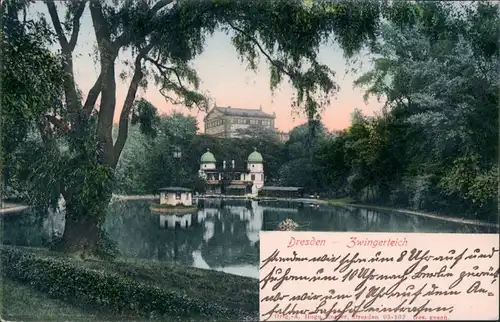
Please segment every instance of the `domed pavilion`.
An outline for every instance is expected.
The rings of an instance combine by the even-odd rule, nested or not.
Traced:
[[[213,153],[209,149],[200,157],[200,167],[199,176],[207,181],[207,193],[212,194],[219,194],[223,192],[221,188],[224,186],[224,194],[245,194],[249,193],[256,194],[264,185],[264,178],[263,157],[254,147],[254,151],[250,153],[247,159],[246,166],[242,166],[235,164],[235,160],[223,160],[219,165]]]

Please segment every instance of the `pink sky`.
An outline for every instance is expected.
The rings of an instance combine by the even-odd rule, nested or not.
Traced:
[[[273,95],[269,89],[269,75],[267,63],[262,59],[258,73],[246,70],[246,65],[241,63],[230,41],[230,37],[218,31],[212,38],[207,40],[204,53],[192,62],[201,79],[201,90],[209,92],[211,98],[215,100],[218,106],[231,106],[237,108],[258,108],[262,106],[263,110],[269,113],[276,112],[276,125],[280,130],[288,131],[306,121],[304,116],[293,113],[290,106],[293,89],[286,82]],[[337,81],[340,86],[340,91],[332,101],[331,105],[322,114],[322,120],[330,130],[348,127],[351,113],[357,107],[370,116],[382,106],[373,98],[366,105],[363,100],[363,90],[352,86],[353,82],[361,73],[355,75],[351,73],[346,75],[347,65],[341,51],[332,46],[321,48],[320,53],[320,60],[331,67],[337,74]],[[75,51],[74,62],[76,79],[78,85],[85,95],[91,87],[96,78],[99,65],[93,60],[95,40],[91,23],[90,15],[87,8],[82,19],[82,26],[78,43]],[[203,122],[204,112],[189,110],[182,106],[173,106],[167,103],[152,83],[147,91],[139,93],[138,97],[143,97],[153,103],[161,113],[168,113],[174,110],[196,116],[199,122],[200,130],[203,130]],[[117,80],[117,106],[114,119],[118,120],[128,86],[128,81],[124,82]],[[34,5],[36,11],[44,13],[49,18],[44,4],[40,2]],[[117,75],[126,68],[120,61],[117,65]],[[368,60],[364,58],[363,71],[367,70]],[[121,60],[127,57],[126,52],[118,59]],[[61,9],[59,16],[63,16]]]

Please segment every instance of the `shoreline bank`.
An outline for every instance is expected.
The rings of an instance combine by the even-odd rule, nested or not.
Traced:
[[[403,209],[380,206],[371,205],[363,204],[359,204],[340,202],[331,201],[326,203],[334,206],[336,205],[343,206],[350,206],[358,208],[362,208],[375,210],[395,212],[408,215],[412,215],[440,220],[457,223],[471,225],[486,227],[496,228],[500,228],[500,225],[492,223],[476,220],[461,218],[457,218],[445,216],[437,214],[427,213],[418,211]]]
[[[279,201],[298,202],[322,205],[343,206],[348,206],[375,210],[388,211],[404,214],[417,216],[435,219],[462,224],[472,225],[484,227],[496,228],[500,228],[500,224],[491,223],[483,221],[470,219],[450,217],[438,214],[399,208],[395,208],[373,205],[352,203],[348,201],[305,198],[286,198],[256,197],[258,198],[243,196],[206,195],[193,197],[193,200],[204,199],[246,200],[267,201]],[[113,194],[113,198],[123,201],[142,200],[159,200],[159,195],[117,195]],[[24,211],[29,208],[29,206],[18,204],[11,204],[5,203],[0,210],[0,215]]]
[[[463,218],[457,218],[431,213],[406,209],[388,207],[365,204],[352,203],[348,201],[305,198],[285,198],[257,197],[256,200],[263,201],[272,201],[274,200],[279,201],[298,202],[321,205],[344,206],[350,206],[358,208],[362,208],[375,210],[395,212],[401,214],[412,215],[457,223],[485,227],[496,228],[500,228],[500,224],[491,223],[483,221]],[[236,196],[221,196],[221,199],[241,199],[254,200],[251,198],[247,198]],[[215,197],[209,197],[208,199],[212,199]],[[206,198],[198,198],[202,200]]]

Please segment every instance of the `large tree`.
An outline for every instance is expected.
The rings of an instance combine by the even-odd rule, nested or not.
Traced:
[[[46,120],[38,117],[62,97],[62,70],[59,57],[47,48],[52,40],[43,22],[32,21],[26,20],[26,13],[18,14],[22,6],[16,3],[7,3],[1,7],[2,21],[2,59],[0,60],[1,80],[0,136],[2,173],[8,185],[12,184],[9,174],[17,165],[15,152],[29,136],[33,137],[34,129],[38,126],[41,130]]]
[[[113,1],[85,0],[63,1],[45,0],[54,32],[58,41],[64,74],[62,78],[64,93],[62,103],[55,110],[52,105],[44,111],[37,111],[38,115],[43,114],[50,124],[40,131],[44,144],[38,150],[44,156],[36,161],[38,166],[31,166],[33,184],[51,185],[51,198],[31,198],[39,203],[52,202],[62,194],[66,204],[66,224],[61,246],[68,250],[95,249],[99,242],[102,223],[110,196],[113,173],[127,139],[129,123],[138,89],[153,80],[167,100],[190,107],[209,108],[208,98],[197,90],[199,82],[196,71],[191,68],[189,62],[202,52],[205,38],[218,28],[230,33],[235,48],[251,69],[255,69],[259,58],[266,59],[271,69],[270,89],[275,89],[283,79],[288,79],[296,90],[295,106],[305,112],[310,120],[317,118],[319,111],[328,104],[329,97],[338,90],[333,71],[316,60],[318,46],[334,38],[349,55],[356,51],[369,37],[373,38],[379,16],[379,5],[371,2],[361,3],[344,2],[340,3],[316,2],[307,5],[298,0],[273,0],[251,1],[228,0],[190,1],[159,0]],[[100,69],[92,87],[86,95],[79,95],[74,70],[74,51],[77,46],[84,12],[89,12],[96,40]],[[115,63],[125,50],[132,54],[129,88],[121,110],[118,133],[115,142],[112,137],[113,119],[116,108],[116,79],[119,75]],[[57,139],[64,141],[65,150],[53,142]],[[61,15],[57,5],[65,6],[65,19]],[[7,1],[6,6],[17,5],[23,1]],[[40,186],[31,192],[41,191]],[[42,169],[47,171],[42,177]]]
[[[369,138],[382,137],[381,144],[364,144],[366,150],[375,149],[384,157],[375,157],[369,168],[375,175],[377,181],[387,187],[389,179],[409,182],[410,205],[415,208],[431,210],[465,212],[486,216],[496,213],[498,174],[498,91],[500,8],[497,3],[479,2],[459,8],[456,3],[416,3],[406,15],[410,23],[400,24],[388,22],[382,25],[379,42],[371,49],[374,56],[374,68],[355,83],[366,87],[367,95],[376,95],[386,100],[384,117],[377,120]],[[389,172],[383,170],[389,168],[395,171]],[[386,127],[385,134],[379,131]],[[371,151],[370,156],[377,155]]]

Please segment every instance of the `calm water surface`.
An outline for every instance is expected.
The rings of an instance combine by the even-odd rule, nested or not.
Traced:
[[[395,232],[480,233],[497,232],[497,229],[460,224],[398,213],[382,212],[356,208],[324,206],[316,207],[283,202],[258,202],[205,200],[204,207],[191,214],[179,216],[152,213],[150,209],[151,202],[141,201],[116,202],[111,204],[105,226],[111,238],[118,242],[118,248],[123,256],[162,261],[174,261],[200,268],[217,270],[258,279],[259,245],[259,230],[274,230],[277,225],[288,217],[300,225],[299,230],[326,231]],[[49,220],[40,218],[32,213],[4,215],[3,222],[3,244],[30,246],[42,246],[51,230],[61,230],[64,225],[61,215],[53,215]]]

